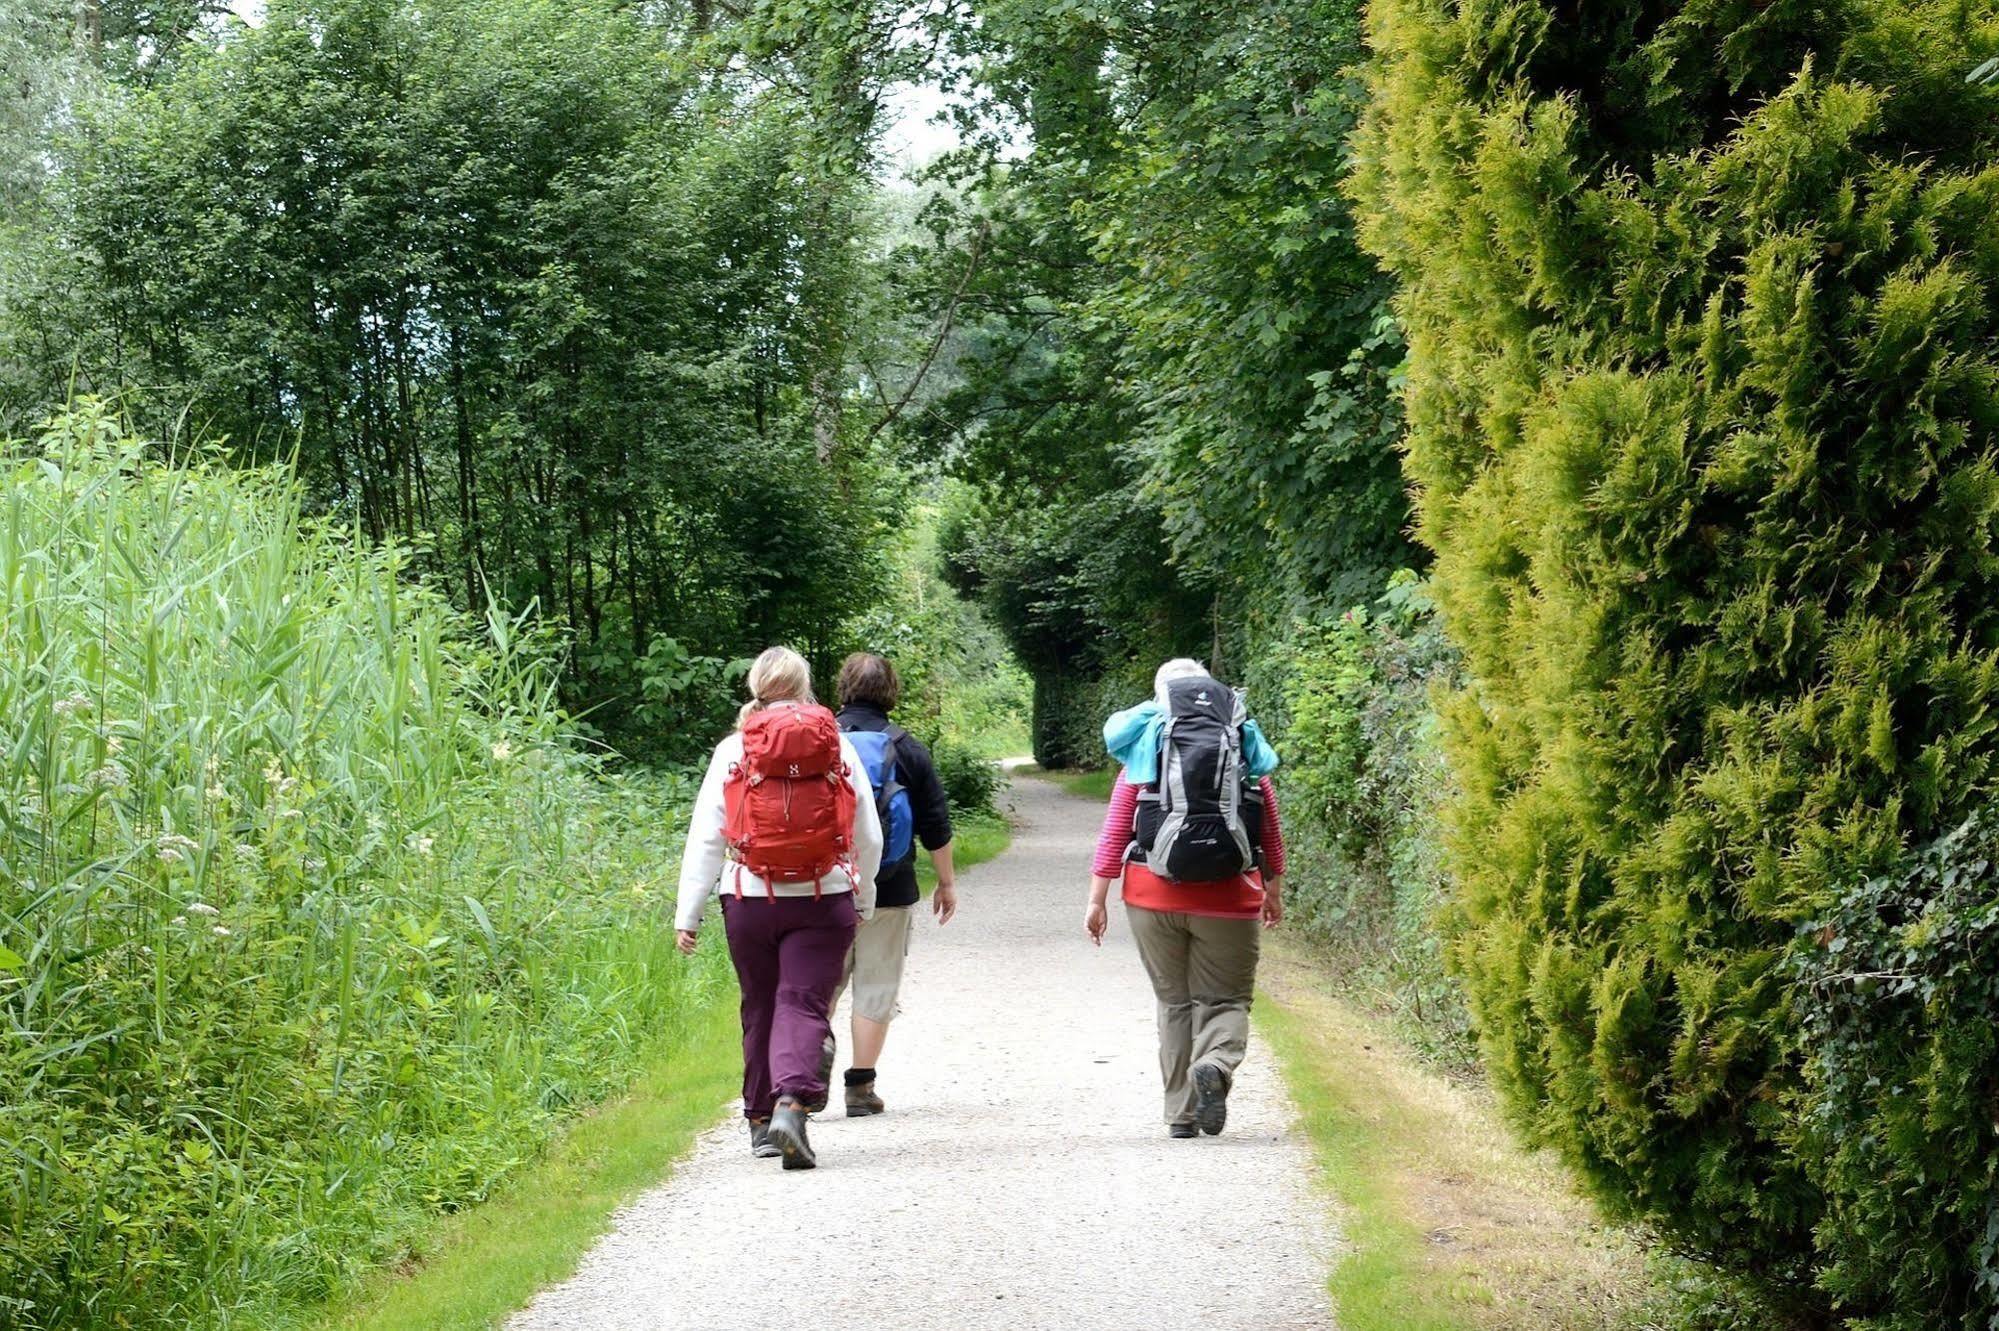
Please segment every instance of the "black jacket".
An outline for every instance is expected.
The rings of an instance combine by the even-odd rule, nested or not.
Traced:
[[[927,747],[903,731],[895,743],[897,766],[912,807],[915,838],[910,854],[896,864],[882,863],[877,875],[877,908],[911,906],[921,899],[916,876],[916,845],[935,852],[951,842],[953,835],[948,800]],[[887,715],[872,706],[857,704],[841,709],[837,718],[842,731],[884,732],[892,725]]]

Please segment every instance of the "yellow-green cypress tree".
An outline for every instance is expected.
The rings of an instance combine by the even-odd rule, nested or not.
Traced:
[[[1825,900],[1965,815],[1999,786],[1999,89],[1965,77],[1999,47],[1999,18],[1990,4],[1848,0],[1697,0],[1691,3],[1373,0],[1373,100],[1360,131],[1356,180],[1368,246],[1396,273],[1410,345],[1408,466],[1441,606],[1475,681],[1448,706],[1449,747],[1463,786],[1450,830],[1459,894],[1453,946],[1495,1080],[1531,1137],[1559,1148],[1616,1214],[1648,1220],[1682,1247],[1752,1275],[1807,1323],[1862,1307],[1867,1296],[1820,1280],[1827,1176],[1799,1136],[1810,1081],[1781,959]]]

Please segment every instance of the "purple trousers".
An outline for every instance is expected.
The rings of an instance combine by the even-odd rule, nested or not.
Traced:
[[[859,920],[851,892],[820,897],[737,898],[724,891],[722,904],[727,940],[740,987],[744,1061],[743,1099],[746,1118],[767,1119],[782,1094],[813,1101],[828,1091],[821,1067],[823,1041],[830,1032],[830,1011]]]

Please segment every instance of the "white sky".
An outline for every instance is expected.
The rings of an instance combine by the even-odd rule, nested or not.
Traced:
[[[956,127],[947,120],[938,123],[938,116],[947,103],[946,95],[933,84],[902,84],[891,90],[883,102],[890,124],[884,135],[883,147],[888,159],[907,175],[943,152],[960,145]]]

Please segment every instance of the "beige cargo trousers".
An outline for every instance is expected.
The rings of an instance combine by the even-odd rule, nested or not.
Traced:
[[[1219,1067],[1230,1082],[1246,1054],[1262,926],[1257,918],[1236,919],[1157,911],[1126,903],[1126,913],[1137,950],[1155,992],[1165,1120],[1169,1125],[1193,1123],[1197,1098],[1189,1069],[1203,1061]]]

